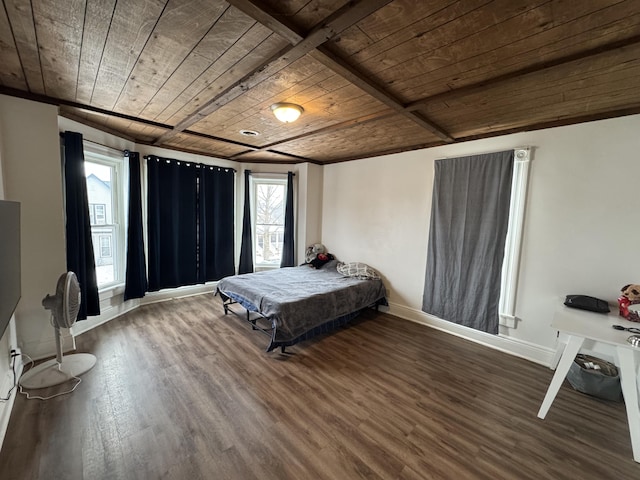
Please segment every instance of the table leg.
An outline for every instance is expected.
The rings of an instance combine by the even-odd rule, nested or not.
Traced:
[[[550,367],[552,370],[556,370],[561,357],[566,347],[566,344],[562,342],[559,342],[555,353],[551,361],[551,363]]]
[[[583,337],[571,335],[569,336],[567,344],[563,352],[553,377],[539,411],[537,416],[542,419],[544,419],[560,388],[572,364],[584,341]]]
[[[631,440],[633,455],[635,461],[640,463],[640,408],[638,395],[636,370],[635,365],[635,352],[628,348],[617,346],[617,351],[620,368],[621,385],[624,397]]]

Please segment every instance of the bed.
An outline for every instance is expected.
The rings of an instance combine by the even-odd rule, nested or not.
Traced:
[[[219,281],[216,293],[222,297],[225,314],[237,312],[229,308],[232,304],[240,304],[246,311],[246,320],[250,322],[254,329],[260,330],[271,337],[267,352],[280,348],[285,353],[285,347],[290,346],[319,334],[327,332],[347,324],[365,308],[387,305],[385,288],[381,279],[362,276],[346,276],[338,271],[338,267],[344,272],[344,265],[334,260],[317,269],[305,265],[226,277]],[[260,321],[266,321],[266,327],[260,325]]]

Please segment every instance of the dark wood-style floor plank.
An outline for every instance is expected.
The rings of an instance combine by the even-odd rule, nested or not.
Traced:
[[[640,479],[640,465],[633,462],[624,404],[600,401],[563,386],[545,421],[535,417],[553,373],[549,369],[433,329],[373,311],[365,313],[350,327],[289,348],[289,354],[263,352],[268,339],[231,315],[224,317],[219,298],[206,294],[144,306],[78,337],[79,350],[94,353],[99,360],[74,393],[47,401],[17,399],[0,456],[0,478],[21,480],[45,478],[84,479],[372,479]]]

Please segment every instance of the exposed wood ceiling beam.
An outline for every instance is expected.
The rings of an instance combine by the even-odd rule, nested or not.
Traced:
[[[333,53],[326,46],[320,46],[311,54],[315,59],[355,85],[366,92],[371,96],[417,124],[446,142],[453,142],[454,138],[452,137],[440,127],[420,113],[407,110],[402,102],[397,99],[368,78],[351,65]]]
[[[503,84],[523,76],[584,59],[607,52],[620,49],[640,43],[640,34],[621,40],[612,42],[598,47],[544,62],[480,82],[433,95],[410,103],[402,107],[406,111],[414,111],[419,110],[432,102],[443,101],[462,96],[479,92],[486,88]],[[345,127],[358,122],[359,118],[351,121],[344,122],[316,131],[311,132],[273,144],[263,146],[261,150],[304,137],[322,133],[330,129]],[[322,61],[320,56],[324,54],[325,47],[321,46],[312,54],[317,60]],[[230,0],[234,3],[249,4],[254,5],[250,0]],[[365,121],[375,120],[377,115],[381,117],[387,115],[381,112],[377,114],[373,114]],[[277,34],[281,30],[285,35],[288,28],[281,23]],[[556,125],[548,122],[541,126],[532,129],[547,128],[546,125]],[[607,113],[601,118],[610,118]],[[242,153],[234,156],[234,158],[242,156]],[[567,122],[562,122],[557,125],[565,125]],[[465,142],[473,138],[464,138]],[[511,133],[501,131],[500,134]],[[477,138],[483,138],[486,136],[482,135]],[[440,145],[435,143],[428,146]],[[291,29],[291,35],[295,35]],[[514,131],[522,131],[520,128]],[[456,139],[461,141],[464,139]]]
[[[508,128],[481,133],[464,137],[460,137],[459,141],[469,141],[506,135],[528,131],[533,131],[583,123],[640,114],[640,104],[635,104],[621,109],[608,110],[597,113],[592,113],[580,116],[571,116],[564,118],[559,118],[549,121],[545,121],[513,128]]]
[[[293,63],[319,46],[390,2],[392,0],[359,0],[350,2],[331,15],[297,44],[284,49],[236,82],[223,92],[204,104],[179,123],[175,127],[158,138],[153,144],[160,145],[168,139],[191,126],[230,102],[244,93]]]
[[[459,99],[469,95],[480,94],[484,91],[510,85],[527,75],[534,76],[542,72],[541,77],[546,77],[544,71],[552,71],[563,65],[575,62],[576,68],[581,67],[584,60],[593,57],[599,61],[598,55],[604,56],[617,50],[628,52],[635,52],[640,44],[640,34],[632,37],[615,41],[598,47],[536,64],[478,82],[438,93],[404,105],[388,105],[383,99],[382,103],[390,107],[365,116],[349,120],[267,144],[255,146],[194,131],[187,128],[173,132],[174,126],[79,103],[73,101],[20,91],[0,86],[0,93],[34,100],[59,106],[61,114],[96,127],[141,143],[146,142],[103,125],[101,118],[95,118],[89,122],[81,111],[98,114],[95,117],[103,117],[108,124],[107,118],[121,119],[156,128],[165,132],[172,136],[179,132],[188,135],[195,135],[241,147],[234,150],[246,150],[241,153],[220,157],[233,159],[245,157],[248,161],[263,161],[259,159],[252,159],[251,152],[270,152],[276,155],[286,155],[292,158],[306,159],[277,151],[278,146],[337,129],[344,128],[354,124],[370,122],[393,115],[412,114],[414,118],[428,122],[426,107],[435,103]],[[337,74],[343,69],[342,75],[356,85],[360,82],[367,82],[368,78],[356,69],[360,68],[350,64],[349,58],[343,57],[338,49],[332,47],[333,42],[323,43],[321,33],[319,38],[313,39],[310,34],[305,38],[308,32],[295,25],[288,24],[290,17],[269,14],[269,9],[261,6],[261,0],[229,0],[230,3],[294,45],[280,52],[289,52],[305,42],[320,42],[317,47],[311,48],[307,54],[319,61],[337,64]],[[469,130],[465,133],[458,133],[454,141],[465,141],[477,138],[484,138],[507,133],[567,124],[574,121],[574,116],[569,123],[561,112],[556,112],[555,120],[531,126],[519,126],[513,122],[510,129],[488,132],[484,129]],[[609,117],[624,114],[619,105],[613,109],[584,117],[575,117],[577,122]],[[351,8],[357,4],[361,6],[367,2],[346,2],[347,6],[329,17],[310,33],[318,32],[331,21],[340,18],[340,13],[345,9]],[[390,95],[391,102],[395,100],[390,92],[383,91],[387,88],[384,84],[370,84],[375,96],[377,89],[384,95]],[[290,58],[285,54],[271,57],[275,61],[284,56],[285,64]],[[152,134],[140,134],[148,143]],[[333,35],[338,34],[329,28],[325,33]],[[354,75],[356,80],[351,80],[347,75]],[[636,107],[636,103],[630,102],[625,108],[629,105]],[[432,145],[446,143],[435,141]],[[637,113],[637,107],[629,110]],[[253,87],[245,85],[245,90]],[[125,125],[125,121],[115,123]],[[341,25],[336,22],[336,28]],[[352,159],[346,158],[339,161]],[[205,111],[199,112],[204,115]]]
[[[455,141],[452,137],[440,127],[421,114],[413,111],[406,110],[404,105],[396,98],[340,57],[326,46],[320,44],[310,53],[315,59],[333,71],[361,89],[374,98],[404,116],[413,121],[446,142]],[[280,36],[295,45],[303,41],[303,36],[291,26],[284,23],[267,12],[253,0],[229,0],[229,3],[264,25]]]
[[[238,146],[252,150],[258,150],[258,147],[249,144],[219,137],[199,132],[188,130],[186,130],[180,133],[216,141],[219,142],[233,145]]]
[[[571,117],[542,122],[515,128],[502,129],[464,137],[458,137],[455,142],[464,142],[507,135],[529,131],[533,131],[602,120],[640,114],[640,105],[635,105],[628,108],[607,111],[596,114],[590,114],[577,117]],[[443,145],[443,142],[434,142],[407,146],[378,152],[371,154],[370,152],[323,162],[323,164],[337,163],[386,155],[421,149],[437,147]]]
[[[266,27],[281,37],[288,41],[291,45],[295,45],[301,42],[304,38],[303,32],[299,31],[296,26],[286,24],[265,11],[264,7],[257,5],[253,0],[227,0],[228,3],[244,13],[248,16]]]
[[[430,103],[448,100],[466,95],[477,93],[488,87],[500,85],[524,76],[569,63],[612,51],[625,48],[640,43],[640,34],[622,40],[616,41],[594,48],[541,63],[480,82],[433,95],[407,104],[405,110],[414,111],[423,108]],[[355,124],[369,122],[389,116],[389,112],[383,111],[363,117],[339,123],[274,143],[262,146],[256,151],[263,151],[291,141],[327,132],[331,130],[345,128]],[[535,130],[566,125],[572,123],[566,120],[557,120],[533,125],[531,127],[503,130],[490,133],[455,139],[461,142],[530,130]],[[640,106],[581,117],[577,117],[577,123],[640,113]],[[400,149],[391,150],[380,154],[395,153],[411,150],[417,148],[425,148],[441,145],[441,143],[431,143]],[[232,159],[240,158],[249,152],[243,152],[233,156]],[[344,159],[349,160],[364,158],[357,156]],[[243,4],[248,2],[245,0],[241,0]]]
[[[0,86],[0,94],[3,94],[47,104],[59,106],[65,106],[100,114],[107,116],[114,117],[146,125],[163,129],[169,130],[173,127],[170,125],[148,120],[133,116],[72,101],[24,91],[2,86]]]
[[[245,155],[252,152],[261,151],[268,151],[275,154],[292,158],[298,160],[313,162],[315,161],[312,159],[292,154],[262,147],[258,147],[240,142],[234,141],[199,132],[188,130],[186,130],[181,133],[213,140],[246,148],[249,150],[226,157],[226,159],[233,160],[240,155]]]
[[[137,139],[120,131],[116,130],[110,128],[105,125],[97,123],[85,118],[83,118],[77,115],[72,111],[63,108],[59,110],[59,115],[61,116],[96,129],[124,139],[134,143],[138,143],[140,139]]]
[[[396,112],[390,112],[386,109],[383,111],[377,112],[364,116],[330,125],[313,131],[307,132],[276,142],[264,145],[254,150],[257,151],[271,151],[272,148],[289,142],[329,132],[330,131],[347,128],[355,125],[359,125],[391,116],[396,115]],[[247,151],[233,155],[230,159],[235,160],[251,152]]]
[[[430,103],[445,101],[454,98],[477,93],[485,89],[497,86],[508,82],[523,76],[535,73],[561,65],[595,56],[607,52],[617,50],[640,43],[640,35],[636,35],[624,39],[608,43],[592,49],[586,50],[533,65],[489,79],[436,94],[424,98],[410,103],[406,105],[406,109],[414,111],[423,108]]]

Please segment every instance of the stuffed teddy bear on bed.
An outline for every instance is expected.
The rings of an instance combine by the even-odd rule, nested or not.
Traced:
[[[638,304],[640,303],[640,285],[636,284],[628,284],[621,288],[622,295],[618,298],[619,310],[619,314],[628,320],[636,322],[640,322],[640,317],[637,312],[631,311],[628,309],[629,305]]]
[[[305,259],[305,263],[309,264],[313,260],[317,257],[318,254],[326,254],[327,252],[326,248],[323,244],[319,243],[315,243],[307,247],[306,252]]]
[[[327,252],[326,248],[323,244],[317,243],[307,247],[305,258],[305,264],[317,269],[322,267],[327,262],[334,259],[333,255]]]

